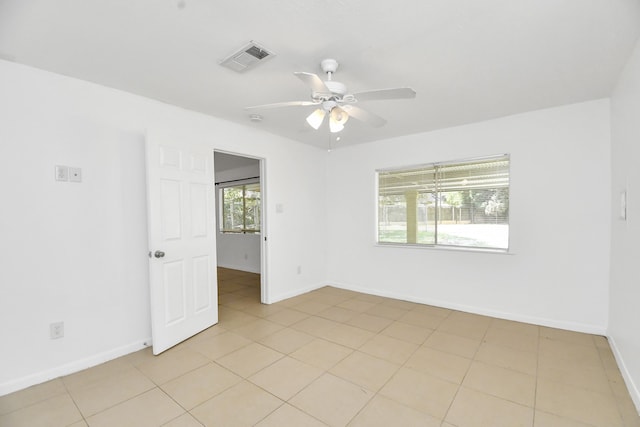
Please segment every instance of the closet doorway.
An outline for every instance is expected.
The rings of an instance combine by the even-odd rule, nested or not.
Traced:
[[[214,159],[216,202],[216,243],[218,278],[218,302],[220,309],[220,322],[225,323],[225,313],[231,314],[262,302],[266,300],[266,277],[264,273],[266,253],[265,215],[264,204],[265,196],[264,173],[264,159],[257,158],[236,153],[214,151]]]

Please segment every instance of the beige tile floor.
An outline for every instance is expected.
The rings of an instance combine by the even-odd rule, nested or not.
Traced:
[[[272,305],[259,304],[259,275],[219,269],[220,323],[155,358],[149,348],[87,370],[0,398],[0,426],[279,426],[426,426],[457,427],[478,426],[593,427],[640,426],[640,421],[605,338],[492,318],[327,287]]]

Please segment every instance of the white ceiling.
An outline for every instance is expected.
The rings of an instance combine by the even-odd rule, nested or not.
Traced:
[[[320,73],[319,61],[330,56],[341,63],[334,79],[346,83],[351,92],[408,85],[417,91],[417,99],[364,102],[358,105],[389,120],[383,128],[374,128],[350,119],[338,144],[352,144],[443,128],[547,107],[607,97],[640,32],[640,0],[404,0],[396,2],[373,0],[0,0],[0,58],[10,60],[149,97],[317,146],[328,147],[328,130],[313,131],[304,120],[314,107],[295,107],[261,112],[265,119],[259,124],[250,122],[245,106],[293,100],[309,100],[309,89],[291,73],[297,71]],[[252,39],[276,53],[275,57],[240,75],[219,65],[220,61]]]

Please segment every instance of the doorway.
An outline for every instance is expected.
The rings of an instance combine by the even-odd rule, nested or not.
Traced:
[[[265,255],[265,213],[263,208],[265,197],[263,173],[265,160],[236,153],[214,151],[216,218],[216,246],[218,274],[218,303],[223,317],[226,308],[241,310],[245,306],[262,303],[266,300]]]

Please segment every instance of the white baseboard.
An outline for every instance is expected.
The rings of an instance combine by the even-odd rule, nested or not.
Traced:
[[[251,273],[260,274],[261,274],[260,266],[254,267],[256,266],[240,265],[224,264],[219,264],[216,266],[220,267],[235,270],[243,271]]]
[[[503,312],[479,307],[458,304],[448,301],[443,301],[425,298],[420,298],[392,292],[383,291],[347,284],[335,282],[327,285],[343,289],[390,298],[445,308],[503,319],[549,327],[574,331],[604,336],[606,336],[606,328],[598,325],[586,324],[522,315],[518,313]]]
[[[151,338],[145,340],[139,341],[117,348],[113,349],[79,360],[74,361],[63,365],[0,384],[0,396],[2,396],[38,384],[63,376],[71,374],[95,366],[142,349],[150,345]]]
[[[607,336],[609,343],[619,368],[628,390],[637,410],[640,416],[640,390],[639,385],[635,383],[629,372],[622,354],[621,354],[614,338],[610,336]]]
[[[266,304],[270,304],[274,303],[290,298],[304,294],[326,286],[326,283],[321,283],[319,284],[315,284],[301,289],[297,289],[293,291],[280,294],[276,295],[269,295],[267,301],[265,301]]]

